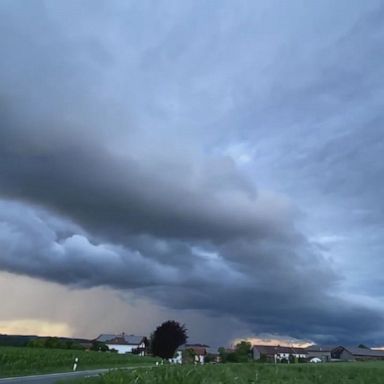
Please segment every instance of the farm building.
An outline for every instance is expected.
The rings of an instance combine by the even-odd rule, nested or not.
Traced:
[[[380,350],[374,350],[366,348],[348,347],[338,346],[331,351],[332,358],[344,361],[349,361],[372,360],[384,360],[384,351]]]
[[[307,359],[311,359],[316,357],[321,359],[324,362],[331,361],[332,357],[331,356],[331,351],[337,347],[334,345],[311,345],[306,348],[305,348],[307,352]]]
[[[293,358],[296,359],[303,359],[307,358],[308,353],[305,348],[300,348],[280,346],[274,346],[256,345],[252,347],[253,356],[254,360],[260,360],[281,361],[285,360],[288,361]]]

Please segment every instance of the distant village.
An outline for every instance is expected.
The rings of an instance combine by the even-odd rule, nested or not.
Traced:
[[[356,347],[337,345],[311,345],[305,348],[294,347],[275,345],[253,345],[251,348],[251,359],[263,362],[286,363],[308,362],[315,363],[345,361],[374,360],[384,360],[384,350],[377,350],[366,347]],[[119,353],[138,353],[143,356],[146,352],[146,337],[130,335],[126,335],[123,333],[119,335],[108,335],[102,334],[95,340],[105,343],[110,350],[115,350]],[[171,362],[181,364],[187,351],[194,356],[195,362],[202,364],[206,362],[220,362],[221,356],[220,350],[214,350],[205,344],[185,344],[179,348]],[[231,353],[235,349],[223,349],[223,352]]]
[[[345,361],[384,360],[384,350],[370,348],[363,345],[358,347],[342,345],[311,345],[305,348],[301,347],[274,345],[253,345],[244,341],[237,345],[247,345],[246,356],[249,360],[271,363],[284,363],[288,364],[309,362],[310,363],[323,363]],[[0,345],[24,346],[37,347],[60,348],[106,351],[122,354],[134,354],[142,357],[150,354],[149,339],[145,336],[140,336],[123,333],[117,334],[101,334],[93,340],[58,337],[20,336],[12,335],[0,335]],[[223,348],[215,349],[206,344],[196,343],[188,343],[179,346],[173,358],[168,361],[174,364],[191,363],[200,364],[225,362],[226,357],[231,362],[237,362],[228,358],[236,355],[236,348]]]

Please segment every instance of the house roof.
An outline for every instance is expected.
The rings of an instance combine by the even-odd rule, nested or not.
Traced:
[[[252,348],[256,349],[259,353],[269,355],[273,355],[278,353],[297,354],[306,354],[309,352],[304,348],[300,348],[281,346],[260,345],[256,345]]]
[[[377,357],[383,357],[384,359],[384,351],[382,350],[375,350],[363,348],[353,347],[346,347],[340,346],[337,348],[342,348],[346,350],[352,354],[352,355],[357,356]]]
[[[95,339],[100,342],[105,342],[113,339],[117,336],[113,334],[102,334],[100,335]]]
[[[197,343],[193,344],[185,344],[186,347],[198,347],[205,348],[209,348],[209,345]]]
[[[128,345],[129,344],[133,344],[138,345],[138,344],[142,343],[145,337],[144,336],[126,335],[124,338]]]
[[[191,349],[198,355],[205,355],[207,354],[207,350],[209,347],[208,345],[204,344],[184,344],[178,349],[183,350]]]
[[[142,343],[144,338],[146,337],[143,336],[127,335],[123,333],[118,335],[112,334],[101,334],[96,340],[101,342],[110,344],[129,345],[138,345]]]
[[[309,352],[329,352],[336,348],[338,346],[334,345],[320,345],[314,344],[304,348]]]
[[[200,355],[202,356],[207,354],[207,352],[205,348],[200,347],[196,347],[190,346],[192,347],[186,347],[186,350],[192,350],[196,355]]]

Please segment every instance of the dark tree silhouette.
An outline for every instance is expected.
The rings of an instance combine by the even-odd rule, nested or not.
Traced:
[[[158,326],[151,336],[151,350],[153,355],[158,356],[164,359],[172,358],[174,355],[178,347],[186,343],[188,337],[187,334],[187,330],[184,325],[180,325],[177,321],[167,321]]]

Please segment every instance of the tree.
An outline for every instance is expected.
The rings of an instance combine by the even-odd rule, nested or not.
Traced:
[[[193,363],[195,362],[195,358],[196,354],[194,350],[192,348],[188,348],[184,350],[182,355],[183,359],[183,362],[188,363]]]
[[[95,340],[92,343],[92,347],[90,349],[94,351],[98,351],[105,352],[109,350],[109,348],[105,343]]]
[[[236,363],[243,362],[242,360],[244,360],[240,354],[235,351],[231,351],[233,352],[227,352],[225,358],[224,362]]]
[[[248,361],[251,356],[251,348],[252,346],[250,342],[244,341],[239,342],[241,343],[236,344],[235,348],[235,352],[237,356],[237,361],[240,362],[244,362]]]
[[[204,363],[217,363],[217,357],[213,354],[209,354],[209,353],[205,356],[204,361]]]
[[[224,347],[219,347],[217,351],[219,355],[219,361],[223,363],[226,361],[226,351]]]
[[[250,355],[252,346],[250,342],[244,341],[239,342],[241,343],[236,344],[235,349],[236,352],[241,355],[249,357],[248,356]]]
[[[180,325],[177,321],[166,321],[156,328],[156,329],[151,336],[151,350],[153,355],[158,356],[164,359],[172,358],[176,351],[179,346],[186,343],[188,337],[187,334],[187,330],[184,325]]]
[[[294,356],[291,354],[289,354],[288,361],[290,364],[296,363],[297,362],[295,356]]]

